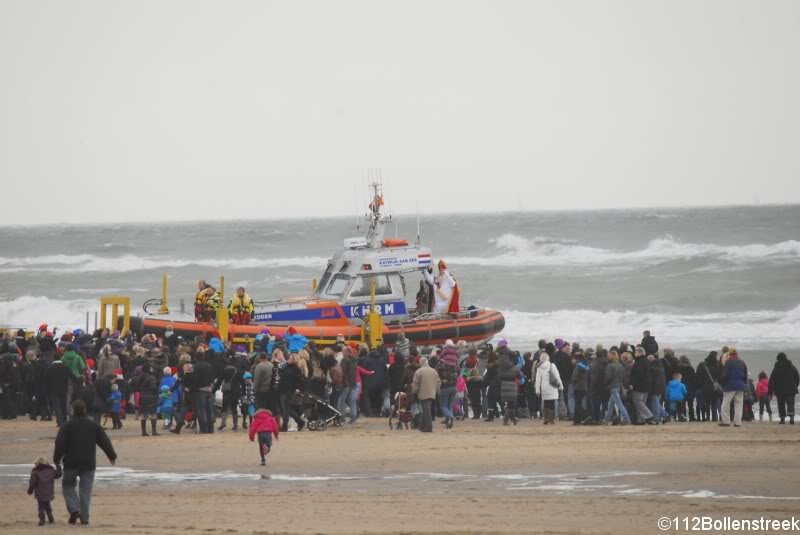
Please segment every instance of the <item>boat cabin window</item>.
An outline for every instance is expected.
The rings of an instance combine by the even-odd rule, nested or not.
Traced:
[[[349,297],[369,297],[371,293],[371,284],[374,279],[376,282],[376,296],[386,295],[390,295],[393,293],[389,278],[387,275],[364,275],[356,278],[351,291]]]
[[[332,263],[328,263],[328,265],[317,287],[318,291],[324,289],[330,278],[332,273],[333,267]]]
[[[337,273],[332,279],[330,283],[327,287],[325,291],[325,295],[336,296],[340,296],[344,291],[348,285],[351,278],[351,276],[347,274],[343,273]]]

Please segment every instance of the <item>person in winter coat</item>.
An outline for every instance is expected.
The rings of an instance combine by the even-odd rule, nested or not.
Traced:
[[[613,416],[615,406],[619,414],[621,425],[626,425],[630,423],[630,418],[626,408],[623,403],[621,396],[625,389],[625,369],[619,361],[618,352],[611,350],[608,355],[608,363],[605,369],[605,375],[604,382],[610,393],[607,409],[603,421],[604,425],[610,423]]]
[[[362,367],[374,373],[365,377],[363,381],[364,390],[368,399],[366,406],[369,410],[367,417],[382,415],[383,397],[383,391],[388,386],[387,381],[387,371],[388,359],[386,354],[378,349],[373,349],[361,363]]]
[[[498,361],[498,368],[501,385],[501,399],[504,405],[504,412],[503,425],[508,425],[510,419],[517,426],[517,418],[516,418],[519,382],[523,377],[521,372],[516,363],[516,359],[510,360],[508,354],[504,352],[500,354]]]
[[[646,401],[652,385],[652,381],[650,367],[650,363],[642,347],[637,347],[635,351],[634,360],[630,376],[630,388],[632,392],[633,403],[637,414],[637,420],[639,424],[655,424],[654,416],[647,406]]]
[[[273,365],[268,359],[268,353],[260,353],[257,359],[257,363],[252,370],[253,379],[253,383],[256,399],[256,405],[258,408],[265,409],[269,407],[269,393],[272,386]]]
[[[681,376],[681,381],[686,388],[686,395],[680,406],[678,418],[682,421],[686,421],[688,415],[688,420],[692,422],[696,420],[694,406],[694,402],[696,387],[696,376],[695,371],[688,358],[684,355],[678,358],[677,371]]]
[[[768,383],[768,394],[777,396],[779,415],[781,424],[785,424],[785,419],[788,415],[790,424],[794,424],[794,417],[795,397],[798,391],[798,386],[800,386],[800,376],[797,369],[787,357],[785,353],[779,353]]]
[[[769,394],[769,381],[768,376],[763,369],[759,374],[758,378],[759,380],[755,389],[755,398],[759,403],[759,421],[762,421],[765,410],[768,414],[769,421],[772,422],[771,397]]]
[[[588,385],[591,397],[592,417],[592,421],[596,424],[601,423],[608,397],[608,390],[606,384],[606,375],[605,373],[608,361],[606,350],[602,349],[597,353],[595,358],[590,361],[589,378],[589,383]]]
[[[302,349],[308,344],[308,339],[303,335],[298,333],[294,327],[289,327],[284,337],[288,345],[288,349],[289,353],[298,353]]]
[[[31,471],[27,493],[34,496],[38,504],[39,527],[45,525],[45,514],[50,524],[54,523],[54,518],[51,503],[55,496],[54,485],[55,480],[62,477],[61,471],[50,465],[44,457],[39,457],[35,462],[33,470]]]
[[[338,401],[338,409],[344,418],[346,406],[350,409],[349,419],[349,423],[355,423],[358,417],[357,406],[357,384],[358,366],[355,356],[351,347],[345,346],[342,352],[342,358],[340,365],[342,376],[342,387],[339,394]]]
[[[666,383],[664,375],[664,368],[660,363],[653,355],[649,355],[648,360],[650,364],[651,381],[650,392],[650,404],[649,408],[654,418],[656,423],[665,423],[669,421],[669,416],[662,406],[661,402],[665,392],[666,387]]]
[[[142,374],[132,380],[132,390],[140,393],[141,432],[142,436],[149,436],[146,429],[147,419],[150,419],[152,436],[158,436],[157,427],[157,408],[159,396],[158,382],[154,376],[153,371],[150,364],[145,364],[142,369]]]
[[[212,390],[214,392],[221,389],[223,398],[222,403],[221,422],[217,430],[221,431],[226,428],[227,422],[228,414],[232,412],[233,424],[232,431],[238,430],[238,407],[242,384],[242,370],[237,366],[235,357],[229,357],[228,362],[221,374],[217,379]]]
[[[31,419],[36,420],[37,417],[41,417],[43,422],[52,420],[48,396],[47,377],[47,371],[49,364],[47,360],[41,356],[37,356],[32,364],[34,381],[34,399]]]
[[[47,367],[46,376],[47,391],[51,408],[56,419],[56,423],[59,428],[66,421],[67,413],[67,400],[68,384],[70,380],[68,371],[59,358],[57,358]]]
[[[556,366],[550,362],[550,356],[546,353],[541,353],[540,360],[536,372],[534,383],[536,393],[542,401],[544,405],[544,424],[555,424],[555,404],[559,397],[561,391],[563,391],[563,384]]]
[[[746,388],[748,374],[746,365],[739,357],[735,347],[730,347],[727,354],[727,359],[723,356],[724,363],[720,378],[720,382],[723,392],[723,396],[720,417],[721,421],[720,426],[730,426],[730,408],[732,402],[734,405],[734,422],[733,424],[736,428],[741,426],[744,399],[744,392]]]
[[[261,458],[261,466],[265,466],[267,454],[271,451],[273,437],[278,441],[280,430],[279,426],[269,410],[267,409],[258,409],[255,413],[253,417],[248,435],[251,442],[253,442],[257,434],[258,438],[259,453]]]
[[[431,406],[440,390],[441,382],[439,373],[429,366],[429,362],[427,358],[420,358],[420,366],[415,372],[412,381],[412,399],[417,401],[420,405],[421,411],[421,421],[419,426],[420,432],[432,432],[432,425]]]
[[[486,394],[487,404],[485,421],[493,421],[495,417],[500,415],[501,411],[500,405],[501,383],[499,376],[498,359],[500,358],[496,352],[490,351],[487,358],[487,362],[485,372],[483,378],[483,382],[486,389]]]
[[[120,417],[122,395],[117,384],[111,384],[111,393],[107,401],[113,424],[112,429],[116,430],[122,428],[122,425]]]
[[[721,373],[721,368],[717,360],[717,351],[711,351],[707,357],[698,365],[695,376],[696,378],[696,396],[698,407],[698,411],[703,421],[717,421],[721,399],[721,391],[714,385],[718,385]]]
[[[279,369],[278,391],[280,395],[281,408],[283,412],[282,417],[282,426],[281,431],[288,431],[288,421],[290,417],[294,420],[297,425],[297,430],[300,431],[304,428],[305,423],[294,408],[294,396],[296,391],[302,391],[304,388],[304,378],[300,369],[297,364],[297,354],[290,354],[284,366]]]
[[[584,405],[588,390],[590,365],[584,353],[581,351],[575,353],[576,362],[572,372],[571,381],[571,387],[574,398],[573,425],[580,425],[587,417],[584,410]]]
[[[681,380],[682,379],[680,373],[673,373],[673,378],[667,385],[665,394],[669,412],[671,417],[676,418],[680,406],[687,394],[687,389]]]
[[[82,524],[89,524],[89,510],[96,466],[96,446],[100,446],[113,466],[117,458],[116,453],[108,436],[98,424],[87,417],[86,406],[82,400],[76,400],[72,405],[73,417],[60,428],[55,441],[53,460],[57,468],[64,462],[62,489],[67,509],[70,514],[69,523],[74,525],[79,518]],[[75,490],[78,485],[80,494]]]
[[[110,345],[106,344],[101,348],[97,364],[97,373],[99,377],[105,377],[114,373],[113,371],[121,368],[120,360],[118,356],[113,354]]]
[[[19,353],[14,342],[7,343],[7,352],[0,357],[0,416],[4,420],[16,419],[17,415],[16,398],[16,394],[22,386],[22,380],[21,371],[19,363]]]
[[[641,346],[644,350],[646,355],[650,355],[657,356],[659,348],[658,344],[655,339],[651,334],[649,330],[643,331],[643,338],[641,342]]]
[[[458,364],[458,355],[457,350],[452,340],[447,340],[444,348],[439,356],[439,361],[436,367],[440,379],[439,402],[439,408],[444,418],[444,424],[447,429],[452,428],[454,421],[453,406],[456,396],[456,383],[459,371]]]

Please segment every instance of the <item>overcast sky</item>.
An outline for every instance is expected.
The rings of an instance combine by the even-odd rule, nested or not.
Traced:
[[[492,1],[312,2],[140,2],[3,0],[0,4],[0,171],[4,192],[0,224],[344,215],[354,214],[354,192],[368,168],[381,168],[393,212],[436,212],[800,202],[800,1],[574,2]]]

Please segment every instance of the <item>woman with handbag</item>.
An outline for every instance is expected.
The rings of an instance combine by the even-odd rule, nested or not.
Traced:
[[[696,374],[697,380],[697,390],[702,393],[702,421],[718,421],[718,411],[721,400],[721,387],[719,384],[719,380],[721,373],[721,368],[717,360],[717,351],[711,351],[704,361],[698,365]]]
[[[555,404],[559,397],[560,392],[563,391],[563,384],[556,366],[550,362],[550,358],[548,354],[543,352],[540,356],[540,361],[536,371],[535,388],[536,393],[543,402],[544,424],[554,424],[555,420]]]

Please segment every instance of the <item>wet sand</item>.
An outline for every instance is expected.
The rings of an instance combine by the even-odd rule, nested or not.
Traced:
[[[100,452],[89,530],[105,533],[344,533],[656,533],[658,517],[693,515],[783,518],[800,515],[800,426],[747,423],[740,429],[721,428],[714,424],[672,424],[656,427],[574,427],[563,421],[552,427],[528,419],[516,427],[484,422],[457,422],[454,429],[425,435],[415,431],[390,431],[384,420],[373,419],[343,429],[282,434],[266,467],[259,467],[257,449],[242,431],[199,435],[140,437],[137,422],[129,419],[124,430],[110,434],[120,459],[112,468]],[[0,445],[0,533],[42,533],[36,525],[36,501],[24,493],[30,462],[39,455],[51,456],[55,425],[20,420],[0,423],[3,441]],[[59,532],[66,527],[63,500],[58,486],[54,508]]]

